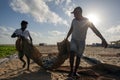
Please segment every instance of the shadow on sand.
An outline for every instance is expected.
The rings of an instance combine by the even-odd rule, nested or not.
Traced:
[[[83,67],[78,70],[78,72],[80,75],[79,77],[75,77],[69,78],[71,77],[63,76],[67,79],[65,80],[120,80],[120,66],[117,66],[109,64],[99,64],[89,67]],[[41,68],[37,70],[33,72],[31,72],[33,71],[29,72],[25,70],[22,70],[22,69],[17,72],[19,73],[14,74],[16,70],[11,72],[12,73],[8,78],[0,79],[2,80],[52,80],[52,78],[51,71],[47,71],[44,69]],[[64,74],[62,73],[67,73],[68,75],[70,68],[69,66],[62,66],[57,69],[52,72],[58,72]]]
[[[34,72],[30,71],[24,70],[19,71],[17,75],[16,76],[13,74],[12,73],[11,77],[7,78],[1,79],[0,80],[52,80],[51,77],[51,73],[46,71],[47,70],[42,69],[38,69],[40,70]],[[22,74],[18,74],[21,73],[22,72]],[[14,71],[13,72],[14,74]],[[13,76],[14,77],[12,77],[12,76]]]
[[[97,65],[89,67],[84,67],[80,69],[79,69],[78,73],[81,75],[78,77],[74,77],[70,78],[69,76],[66,80],[120,80],[120,66],[118,66],[107,64],[97,64]],[[70,67],[66,66],[62,66],[64,67],[61,67],[56,70],[55,71],[68,73],[70,69]]]

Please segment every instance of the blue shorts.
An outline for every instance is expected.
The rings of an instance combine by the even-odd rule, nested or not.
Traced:
[[[81,57],[84,52],[85,46],[85,41],[82,41],[71,39],[70,46],[70,51],[74,51],[77,56],[80,57]]]

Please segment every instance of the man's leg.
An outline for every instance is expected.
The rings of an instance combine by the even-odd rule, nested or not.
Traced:
[[[73,75],[73,71],[74,59],[75,55],[74,51],[71,51],[70,54],[70,61],[69,59],[70,63],[70,72],[68,76],[72,76]]]
[[[77,56],[75,66],[74,74],[72,75],[77,76],[78,76],[77,71],[77,70],[79,67],[80,62],[80,58],[81,57]]]
[[[30,59],[26,54],[27,62],[27,70],[29,70],[30,60]]]
[[[77,74],[77,70],[79,67],[82,55],[83,55],[85,47],[85,41],[78,41],[77,44],[77,51],[78,49],[76,60],[74,73],[75,76],[79,76],[79,74]]]
[[[23,59],[23,58],[24,55],[22,51],[19,51],[19,55],[18,55],[20,60],[24,63],[23,65],[23,69],[25,67],[26,63]]]

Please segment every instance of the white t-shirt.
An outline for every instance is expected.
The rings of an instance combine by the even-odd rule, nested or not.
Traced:
[[[23,30],[20,29],[16,29],[14,33],[18,35],[24,36],[26,39],[29,39],[30,34],[28,30],[21,31]]]
[[[90,23],[88,19],[87,18],[83,18],[85,19],[78,21],[80,20],[73,19],[71,26],[73,27],[72,38],[73,39],[81,41],[85,41],[88,28],[89,26],[90,28]]]

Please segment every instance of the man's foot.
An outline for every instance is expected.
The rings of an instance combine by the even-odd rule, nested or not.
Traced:
[[[74,76],[78,77],[79,76],[81,75],[76,72],[74,72],[73,75]]]
[[[73,72],[70,72],[68,75],[68,77],[72,77],[73,76]]]

